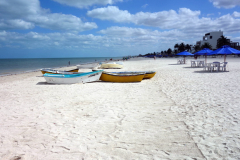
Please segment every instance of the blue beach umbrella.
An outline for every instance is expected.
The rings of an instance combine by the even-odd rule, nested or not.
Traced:
[[[229,47],[231,46],[225,45],[220,48],[210,53],[213,54],[224,55],[224,63],[226,60],[226,55],[233,54],[240,54],[240,51],[236,49]]]
[[[211,52],[213,51],[208,48],[205,48],[193,54],[196,55],[212,55]]]
[[[208,48],[205,48],[193,54],[196,55],[205,55],[205,63],[207,63],[207,56],[212,55],[214,55],[212,53],[213,51]]]
[[[184,52],[181,52],[175,55],[180,56],[191,56],[195,55],[191,53],[186,51],[182,51]]]
[[[175,55],[179,56],[183,56],[184,58],[184,65],[185,63],[185,57],[187,56],[191,56],[195,55],[191,53],[186,51],[182,51],[184,52],[181,52]]]

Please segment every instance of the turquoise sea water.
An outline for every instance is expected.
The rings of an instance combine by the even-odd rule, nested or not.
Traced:
[[[100,62],[108,60],[111,58],[114,60],[122,59],[122,57],[114,57],[116,58],[109,57],[87,57],[85,58],[38,58],[18,59],[0,59],[0,76],[2,76],[12,74],[16,74],[25,72],[29,72],[39,70],[43,68],[56,68],[68,66],[70,60],[70,66],[76,66],[74,65],[89,63]]]

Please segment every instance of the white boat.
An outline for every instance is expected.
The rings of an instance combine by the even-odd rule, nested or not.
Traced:
[[[85,64],[77,65],[77,68],[80,69],[91,69],[95,68],[99,66],[99,63],[91,63],[89,64]]]
[[[61,70],[56,70],[49,68],[44,68],[40,70],[42,73],[42,74],[49,73],[55,74],[59,74],[62,73],[60,74],[73,73],[78,72],[79,69],[77,68],[78,69],[66,70],[68,71],[64,70],[63,71]]]
[[[102,65],[98,68],[101,69],[119,69],[123,68],[123,65],[118,64],[114,62],[110,62],[112,63],[107,63],[103,64],[105,63],[101,64]]]
[[[45,73],[43,76],[45,79],[47,83],[62,84],[68,84],[81,83],[85,83],[89,82],[98,81],[102,74],[103,70],[97,70],[97,71],[81,73],[71,74],[57,74]]]

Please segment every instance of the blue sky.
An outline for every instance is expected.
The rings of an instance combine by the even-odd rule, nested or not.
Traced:
[[[240,42],[240,0],[0,0],[0,58],[43,58],[66,57],[114,57],[144,54],[163,51],[169,48],[173,49],[175,43],[182,43],[195,45],[196,41],[200,41],[206,32],[222,30],[224,35],[232,41]]]

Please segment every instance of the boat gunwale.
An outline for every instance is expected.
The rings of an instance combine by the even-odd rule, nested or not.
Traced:
[[[103,72],[103,74],[105,74],[113,76],[133,76],[144,75],[147,73],[145,72]]]
[[[42,68],[44,69],[40,69],[40,70],[43,74],[48,73],[58,74],[62,72],[70,72],[68,73],[74,72],[80,70],[78,68],[69,70],[60,70],[48,68]]]
[[[42,76],[46,77],[61,78],[74,78],[86,76],[93,74],[99,73],[104,71],[102,70],[97,70],[99,71],[87,72],[83,72],[85,73],[79,72],[79,74],[58,74],[46,73]]]

